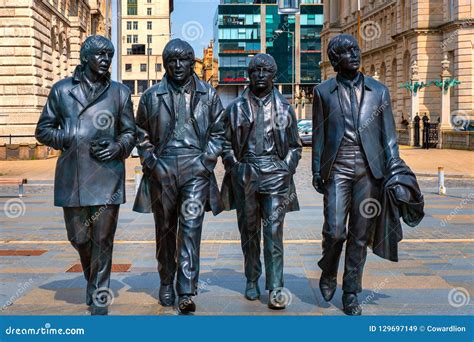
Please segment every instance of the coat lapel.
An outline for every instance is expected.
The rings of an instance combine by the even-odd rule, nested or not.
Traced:
[[[88,103],[84,94],[81,88],[79,83],[72,87],[69,92],[74,99],[80,103],[83,108],[87,107]]]
[[[69,92],[74,99],[82,105],[83,109],[79,112],[78,116],[82,114],[86,109],[96,101],[107,91],[110,86],[110,82],[107,78],[105,85],[97,95],[92,99],[88,100],[83,91],[81,85],[80,87],[80,82],[82,82],[81,77],[81,66],[78,66],[75,71],[73,77],[73,82],[77,84],[71,88]]]
[[[286,130],[291,123],[292,118],[289,112],[289,108],[290,104],[282,97],[275,87],[273,91],[274,104],[272,112],[272,116],[273,132],[278,153],[281,159],[285,158],[287,152],[286,152],[284,147],[286,143],[285,139],[286,137]],[[276,117],[277,114],[286,116],[283,120]],[[276,124],[281,122],[285,123],[285,127],[280,127]]]
[[[165,107],[171,117],[174,117],[174,113],[172,101],[171,97],[168,91],[168,87],[167,76],[165,75],[162,80],[159,84],[156,93],[156,95],[160,97],[165,105]]]
[[[236,106],[237,113],[235,114],[238,116],[242,114],[242,120],[237,120],[239,124],[239,130],[241,134],[240,138],[240,142],[239,146],[246,146],[249,138],[252,127],[254,122],[252,112],[249,95],[249,90],[247,87],[242,94],[242,104],[240,114]],[[242,153],[242,148],[240,148],[240,153]],[[242,158],[240,155],[238,159]]]
[[[195,88],[192,92],[191,97],[191,116],[193,125],[196,131],[198,136],[200,136],[201,132],[206,132],[206,122],[208,128],[211,124],[202,118],[198,117],[203,114],[203,110],[195,111],[198,105],[201,100],[201,95],[208,93],[206,88],[195,74],[193,76]],[[202,128],[199,127],[199,123],[203,124]]]
[[[369,113],[369,115],[373,115],[377,112],[377,108],[368,108],[368,104],[373,103],[377,103],[376,101],[372,101],[373,94],[371,85],[372,79],[368,77],[362,76],[364,77],[363,81],[364,91],[362,92],[361,101],[359,108],[358,117],[357,119],[358,129],[364,125],[366,119],[364,114]]]

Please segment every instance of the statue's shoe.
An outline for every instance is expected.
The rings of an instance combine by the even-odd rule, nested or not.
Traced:
[[[252,301],[256,300],[260,298],[260,290],[257,282],[255,282],[247,281],[245,293],[245,298],[251,301]]]
[[[362,309],[358,301],[357,295],[353,293],[348,293],[344,292],[342,299],[343,305],[343,310],[346,315],[354,316],[358,316],[362,314]]]
[[[173,286],[173,284],[163,285],[163,283],[160,287],[159,294],[159,300],[161,305],[164,306],[173,306],[175,302],[175,298],[176,298]]]
[[[319,284],[320,290],[323,297],[325,301],[330,301],[333,297],[335,293],[337,285],[337,277],[335,276],[329,276],[322,272]]]
[[[192,296],[186,295],[182,295],[184,296],[179,296],[178,305],[179,312],[184,314],[188,313],[191,313],[196,311],[196,306],[192,299]]]

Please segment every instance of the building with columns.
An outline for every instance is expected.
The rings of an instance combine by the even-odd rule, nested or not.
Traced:
[[[79,53],[81,44],[88,35],[95,34],[110,36],[110,1],[102,0],[2,0],[0,11],[0,137],[0,160],[21,158],[21,159],[44,158],[47,149],[38,148],[34,134],[36,124],[53,83],[71,75],[79,61]]]
[[[412,123],[417,112],[421,116],[426,113],[432,123],[440,122],[438,134],[439,147],[448,148],[473,149],[473,132],[469,131],[474,125],[473,103],[474,61],[474,3],[470,0],[360,0],[360,41],[362,53],[362,72],[379,79],[389,87],[400,143],[414,145],[414,137]],[[324,0],[324,24],[321,32],[322,50],[321,73],[323,81],[333,76],[334,72],[329,62],[326,50],[329,40],[335,35],[342,33],[358,36],[358,0]],[[446,83],[446,88],[440,84],[442,80],[448,81],[454,79],[459,80],[461,84],[450,86]],[[414,91],[409,88],[415,84],[422,87]]]

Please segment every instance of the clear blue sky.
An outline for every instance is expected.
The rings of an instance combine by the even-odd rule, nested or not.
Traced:
[[[194,49],[196,57],[202,57],[203,48],[207,46],[209,42],[213,37],[213,21],[219,0],[174,0],[174,10],[171,16],[171,30],[173,34],[172,38],[180,38],[190,43]]]

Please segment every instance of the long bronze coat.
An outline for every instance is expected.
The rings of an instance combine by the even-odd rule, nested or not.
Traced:
[[[62,152],[57,162],[55,178],[54,206],[69,207],[121,204],[125,202],[125,169],[124,160],[130,153],[134,146],[135,126],[130,92],[128,88],[122,84],[108,80],[105,88],[91,100],[87,100],[81,88],[81,66],[77,66],[73,77],[69,77],[54,84],[37,124],[36,137],[38,141]],[[123,147],[120,157],[106,162],[99,161],[90,154],[91,141],[104,138],[109,138],[120,142]]]

